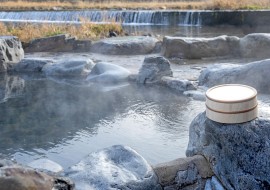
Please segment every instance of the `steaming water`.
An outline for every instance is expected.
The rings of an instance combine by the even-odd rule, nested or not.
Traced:
[[[13,158],[22,163],[26,163],[39,158],[48,158],[59,163],[65,167],[67,167],[79,161],[88,154],[94,151],[117,144],[122,144],[132,147],[152,164],[166,161],[185,156],[185,151],[188,140],[188,131],[189,125],[193,118],[204,109],[204,103],[191,100],[183,96],[159,87],[146,87],[128,84],[123,84],[116,86],[76,86],[61,84],[55,82],[47,79],[25,80],[19,76],[5,76],[0,82],[2,103],[0,105],[0,112],[1,116],[0,123],[1,130],[0,137],[0,157]]]

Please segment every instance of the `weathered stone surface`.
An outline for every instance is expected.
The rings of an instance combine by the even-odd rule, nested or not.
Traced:
[[[218,179],[214,176],[212,176],[212,178],[207,180],[205,186],[204,190],[225,190],[223,186]]]
[[[50,60],[33,58],[32,59],[26,58],[27,59],[22,59],[19,63],[15,64],[14,65],[9,71],[22,72],[41,72],[44,65],[45,66],[46,64],[50,64],[54,61]]]
[[[131,148],[119,145],[116,145],[109,148],[104,149],[98,152],[93,153],[89,155],[77,164],[73,166],[66,172],[67,176],[74,180],[76,185],[76,189],[80,190],[97,189],[103,190],[104,189],[110,190],[111,189],[121,189],[126,190],[130,189],[135,190],[140,190],[149,189],[153,190],[158,189],[162,189],[158,183],[158,179],[150,165],[146,161],[146,160],[133,150]]]
[[[93,82],[107,83],[111,83],[120,82],[128,80],[128,78],[130,74],[130,72],[126,69],[117,65],[112,64],[108,63],[104,63],[100,62],[102,63],[97,63],[93,68],[89,75],[88,74],[87,80]]]
[[[236,83],[248,85],[253,87],[257,89],[258,91],[268,93],[270,92],[270,82],[269,84],[270,78],[269,72],[270,68],[270,60],[262,60],[264,61],[259,61],[240,66],[241,65],[219,65],[217,64],[209,67],[202,71],[201,75],[199,77],[199,85],[201,86],[205,86],[210,87],[221,84],[232,83]]]
[[[54,178],[44,173],[38,172],[34,170],[29,168],[25,168],[17,165],[13,165],[9,166],[4,166],[0,167],[0,189],[3,190],[31,190],[29,189],[38,190],[50,190],[53,188],[54,184]]]
[[[49,37],[40,38],[32,40],[30,43],[24,44],[24,46],[25,52],[29,53],[34,52],[74,52],[72,51],[79,52],[77,51],[85,52],[90,50],[91,46],[91,41],[87,40],[78,40],[74,37],[72,37],[66,34],[60,34],[62,35],[58,35]]]
[[[222,36],[211,38],[198,38],[176,37],[170,37],[166,36],[163,40],[162,49],[162,54],[166,57],[176,57],[181,58],[196,59],[208,57],[227,56],[237,55],[238,54],[239,46],[239,39],[238,37],[230,36]]]
[[[215,176],[219,179],[226,189],[234,189],[238,190],[247,189],[270,189],[270,175],[269,171],[270,167],[270,160],[268,159],[270,155],[270,120],[259,118],[255,120],[241,124],[223,124],[212,121],[207,118],[206,117],[205,113],[200,113],[193,121],[190,126],[189,141],[188,148],[186,152],[187,156],[204,155],[210,164]]]
[[[63,167],[57,163],[48,159],[38,159],[33,161],[28,164],[26,164],[30,167],[37,169],[41,171],[47,171],[55,173],[59,173],[63,171]]]
[[[205,94],[206,93],[198,90],[187,90],[189,91],[185,91],[183,94],[186,96],[191,97],[195,100],[204,101],[206,100]]]
[[[131,55],[148,54],[153,52],[155,48],[158,41],[157,39],[152,37],[138,36],[131,36],[127,37],[121,37],[109,38],[98,41],[92,44],[91,51],[97,53],[115,55]]]
[[[157,175],[159,179],[159,183],[165,188],[171,188],[176,189],[183,188],[190,185],[197,184],[196,187],[199,187],[204,188],[204,186],[206,179],[212,177],[213,173],[207,161],[203,156],[197,155],[195,156],[186,158],[182,158],[174,160],[170,162],[159,164],[154,167],[154,170]]]
[[[94,65],[93,61],[90,59],[68,59],[70,60],[65,59],[67,60],[62,60],[56,63],[52,64],[47,64],[42,68],[42,72],[43,72],[48,76],[65,76],[74,77],[87,76],[90,72]]]
[[[195,90],[196,88],[192,82],[188,80],[184,79],[185,80],[178,79],[180,78],[168,77],[162,77],[162,79],[161,80],[164,85],[175,90],[179,92],[183,92],[189,90]]]
[[[17,164],[8,160],[0,160],[0,189],[3,190],[58,190],[73,190],[74,188],[74,184],[69,178],[63,177],[51,176],[43,172],[36,171],[31,168],[20,165]]]
[[[165,58],[161,56],[155,56],[153,57],[146,57],[141,67],[137,76],[137,82],[143,84],[148,83],[152,83],[161,82],[161,78],[165,76],[172,76],[172,71],[170,67],[170,61]]]
[[[253,33],[255,34],[250,34],[240,39],[240,52],[242,57],[262,58],[270,58],[270,34],[266,33]]]
[[[22,45],[20,41],[17,37],[13,36],[1,36],[0,39],[0,72],[5,72],[8,70],[9,66],[9,64],[11,65],[16,63],[20,61],[24,56],[24,51],[22,47]]]

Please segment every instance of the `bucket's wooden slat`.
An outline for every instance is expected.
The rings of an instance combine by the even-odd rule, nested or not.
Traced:
[[[245,85],[233,84],[222,85],[216,86],[210,89],[206,93],[206,116],[210,119],[217,122],[224,123],[241,123],[246,122],[252,120],[256,118],[258,113],[257,102],[257,91],[253,88]]]

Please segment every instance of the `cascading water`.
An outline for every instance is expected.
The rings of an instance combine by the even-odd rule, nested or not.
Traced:
[[[197,26],[201,25],[201,19],[200,12],[190,11],[151,11],[147,10],[135,11],[98,11],[87,10],[83,11],[33,11],[11,12],[0,12],[0,21],[9,22],[25,22],[58,23],[79,23],[83,21],[88,21],[98,23],[118,22],[127,25],[180,25]]]
[[[192,11],[191,12],[187,12],[183,23],[179,24],[181,25],[186,26],[201,26],[201,16],[200,12],[196,12]]]

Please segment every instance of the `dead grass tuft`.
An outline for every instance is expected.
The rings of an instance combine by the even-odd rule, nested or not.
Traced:
[[[47,37],[56,35],[61,34],[69,34],[75,36],[79,39],[96,39],[100,38],[107,37],[110,31],[114,31],[119,34],[122,34],[123,32],[121,25],[117,23],[105,24],[95,24],[87,22],[83,22],[81,25],[57,24],[33,24],[29,23],[17,24],[8,24],[0,23],[0,35],[13,35],[19,37],[20,40],[24,42],[28,42],[33,39],[43,37]]]
[[[72,0],[61,1],[57,0],[45,1],[39,1],[41,2],[34,1],[18,0],[16,1],[9,1],[1,2],[0,9],[5,10],[46,10],[69,9],[121,9],[125,8],[126,9],[230,9],[234,10],[237,9],[265,9],[270,8],[270,0],[195,0],[169,1],[165,0],[159,1],[160,0],[137,1],[124,0],[116,1],[118,0],[96,1]]]

